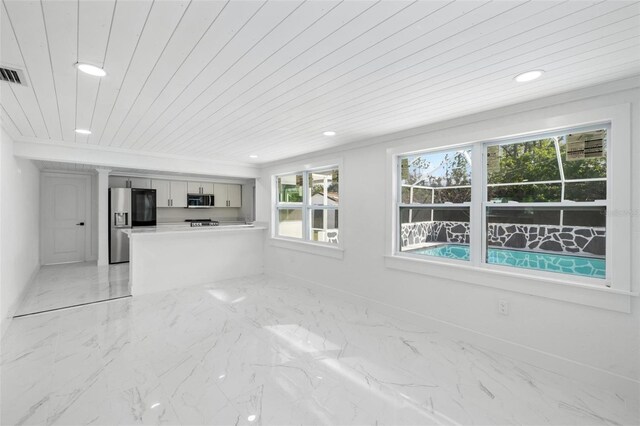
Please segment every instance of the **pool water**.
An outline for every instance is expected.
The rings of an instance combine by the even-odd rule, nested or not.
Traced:
[[[489,248],[487,263],[501,265],[552,272],[557,272],[575,275],[604,279],[606,275],[605,260],[600,258],[594,258],[514,250],[498,248]],[[464,260],[469,260],[469,246],[456,244],[443,244],[437,246],[412,250],[408,253]]]

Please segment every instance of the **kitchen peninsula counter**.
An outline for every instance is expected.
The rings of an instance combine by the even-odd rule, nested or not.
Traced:
[[[200,227],[191,227],[187,224],[177,224],[163,224],[153,227],[136,228],[123,230],[130,238],[130,282],[133,296],[209,283],[263,272],[263,250],[266,226],[238,224]]]
[[[137,235],[141,235],[173,233],[174,234],[200,232],[230,232],[249,231],[254,230],[258,231],[265,230],[266,227],[248,224],[242,225],[226,225],[212,226],[192,227],[187,224],[159,224],[161,225],[150,227],[142,227],[123,229],[122,231],[130,236]]]

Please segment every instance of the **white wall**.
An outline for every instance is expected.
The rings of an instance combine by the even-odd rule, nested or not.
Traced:
[[[242,206],[238,215],[248,221],[254,221],[256,216],[255,215],[255,202],[254,198],[255,186],[255,180],[252,180],[242,185]]]
[[[91,241],[90,247],[90,251],[88,255],[88,260],[98,260],[98,232],[99,228],[98,217],[98,175],[94,173],[91,176],[91,214],[90,227],[89,229]]]
[[[5,332],[8,323],[7,319],[12,316],[32,276],[39,269],[39,204],[40,196],[39,192],[40,184],[39,171],[32,161],[16,158],[13,154],[13,141],[3,130],[1,135],[0,172],[0,240],[1,244],[0,253],[0,332]]]
[[[384,265],[386,217],[387,150],[420,140],[427,149],[437,130],[439,140],[445,135],[473,134],[474,130],[482,130],[542,116],[552,117],[569,113],[625,103],[632,103],[632,178],[633,236],[632,259],[640,259],[640,91],[638,78],[630,82],[637,87],[628,91],[629,81],[596,87],[421,128],[362,143],[341,151],[327,152],[270,165],[264,169],[258,184],[258,221],[269,223],[271,213],[270,176],[284,168],[342,158],[340,189],[340,236],[344,249],[343,260],[265,244],[265,271],[269,274],[283,274],[390,305],[399,313],[409,311],[419,314],[411,318],[424,324],[447,323],[446,329],[459,335],[473,336],[490,348],[516,348],[510,354],[521,353],[528,360],[560,370],[570,365],[595,377],[604,377],[636,393],[640,376],[640,304],[637,296],[632,298],[630,314],[617,312],[423,275],[389,269]],[[510,304],[510,316],[502,316],[497,313],[498,299],[506,299]],[[633,268],[633,291],[639,291],[640,262],[635,262]]]

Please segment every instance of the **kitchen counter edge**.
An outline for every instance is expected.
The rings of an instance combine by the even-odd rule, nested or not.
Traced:
[[[214,226],[204,227],[188,227],[180,226],[172,227],[164,225],[166,226],[128,229],[122,229],[122,231],[131,237],[136,236],[151,235],[182,234],[224,233],[233,232],[242,232],[266,230],[267,228],[263,226],[243,225]]]

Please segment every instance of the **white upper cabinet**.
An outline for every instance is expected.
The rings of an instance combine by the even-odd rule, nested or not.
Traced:
[[[188,194],[205,194],[209,195],[214,193],[214,184],[206,182],[188,182]]]
[[[198,182],[188,182],[187,186],[189,195],[190,194],[200,194],[200,183]]]
[[[201,193],[205,194],[210,195],[214,193],[214,184],[212,183],[201,183],[202,190],[203,192]]]
[[[227,195],[227,193],[226,184],[214,184],[214,207],[226,207]]]
[[[156,203],[157,207],[171,207],[170,181],[164,180],[158,180],[154,179],[151,183],[152,189],[156,189]]]
[[[228,184],[227,186],[228,196],[227,196],[229,204],[228,207],[238,207],[238,208],[242,206],[242,192],[241,185],[235,184]]]
[[[143,188],[156,190],[156,206],[164,208],[170,207],[181,208],[187,207],[187,194],[191,194],[214,195],[214,207],[234,207],[238,208],[242,206],[242,192],[241,185],[237,184],[216,184],[208,182],[192,182],[163,179],[149,179],[132,177],[110,176],[109,181],[109,187],[118,188]]]
[[[127,177],[119,176],[109,176],[109,187],[112,188],[127,188],[128,186],[128,179]]]
[[[242,203],[241,196],[241,185],[237,184],[214,184],[214,207],[241,207]]]
[[[129,179],[131,188],[150,189],[151,189],[151,180],[147,178],[132,177],[130,178]]]
[[[187,182],[181,181],[158,180],[154,179],[151,183],[151,187],[156,190],[156,201],[157,207],[169,207],[182,208],[187,207]]]
[[[188,194],[187,182],[183,181],[170,181],[170,190],[172,203],[172,207],[187,207],[187,192]]]
[[[132,188],[151,189],[151,179],[145,178],[136,177],[114,176],[109,176],[109,188]]]

